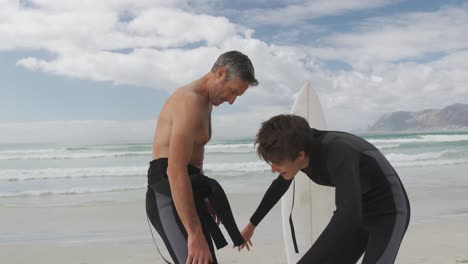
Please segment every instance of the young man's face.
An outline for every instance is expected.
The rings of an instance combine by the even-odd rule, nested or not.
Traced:
[[[289,180],[293,179],[300,170],[308,166],[308,159],[303,151],[301,151],[296,159],[291,161],[292,160],[287,160],[287,159],[281,162],[277,163],[271,163],[271,171],[274,173],[280,173],[284,179]]]

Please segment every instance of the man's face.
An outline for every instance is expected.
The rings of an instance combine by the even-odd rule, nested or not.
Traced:
[[[289,180],[293,179],[300,170],[304,168],[308,165],[308,160],[307,162],[306,157],[303,151],[301,151],[298,157],[294,160],[286,160],[276,163],[272,163],[270,164],[272,173],[280,173],[284,179]]]
[[[233,104],[237,97],[243,95],[249,87],[249,83],[234,77],[227,80],[225,72],[223,75],[219,76],[217,82],[216,93],[212,101],[213,105],[217,106],[224,103],[224,102],[228,102],[229,104]]]

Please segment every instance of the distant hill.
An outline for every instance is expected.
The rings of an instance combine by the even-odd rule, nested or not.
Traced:
[[[369,132],[385,132],[408,131],[429,131],[460,130],[468,130],[468,104],[454,104],[441,109],[429,109],[417,112],[401,111],[385,114],[372,125],[368,127]]]

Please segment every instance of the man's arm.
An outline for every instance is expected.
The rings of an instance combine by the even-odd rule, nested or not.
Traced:
[[[263,198],[258,207],[250,219],[251,224],[256,227],[274,206],[284,194],[288,189],[292,182],[292,180],[288,180],[284,179],[280,174],[272,183],[266,192]]]
[[[202,121],[202,112],[196,98],[189,96],[186,100],[180,101],[176,107],[172,117],[172,126],[169,146],[168,165],[167,172],[173,199],[177,212],[188,234],[188,256],[187,263],[207,263],[212,260],[208,245],[204,236],[199,217],[196,211],[195,206],[190,178],[187,172],[187,166],[191,159],[196,132]]]
[[[239,251],[246,247],[249,251],[250,249],[249,245],[252,246],[251,238],[253,235],[256,227],[269,212],[284,194],[288,189],[292,182],[292,180],[285,180],[280,174],[272,183],[266,192],[259,205],[254,213],[250,219],[250,221],[241,233],[246,243],[238,247]]]

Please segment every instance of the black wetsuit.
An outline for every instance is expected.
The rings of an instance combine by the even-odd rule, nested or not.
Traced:
[[[169,253],[174,262],[185,264],[188,255],[187,240],[187,233],[176,210],[172,197],[167,174],[168,158],[161,158],[150,162],[150,166],[148,172],[148,187],[146,195],[146,208],[147,214],[151,222],[163,240]],[[225,227],[235,246],[239,246],[245,242],[240,233],[233,216],[231,210],[228,200],[224,191],[217,181],[201,174],[201,170],[188,164],[187,171],[191,180],[192,187],[197,214],[199,216],[205,238],[208,243],[213,259],[213,263],[218,263],[215,254],[212,240],[212,237],[218,250],[227,245],[227,243],[221,231],[210,214],[204,200],[208,199],[217,216]]]
[[[315,242],[298,263],[343,264],[356,263],[364,252],[363,263],[372,264],[394,263],[402,239],[408,226],[410,218],[410,207],[408,198],[404,188],[396,172],[384,156],[374,146],[363,139],[351,134],[342,132],[322,131],[311,129],[312,146],[309,166],[302,171],[313,181],[318,184],[335,187],[335,196],[336,210],[333,215],[330,222]],[[288,189],[293,180],[285,180],[282,176],[278,176],[272,183],[250,221],[256,227],[260,222]]]

